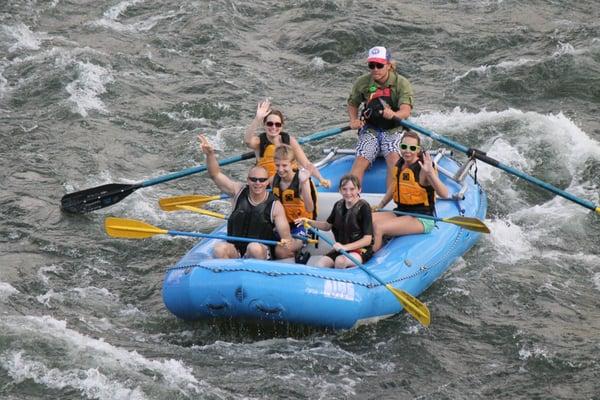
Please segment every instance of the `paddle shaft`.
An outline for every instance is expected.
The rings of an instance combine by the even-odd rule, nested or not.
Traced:
[[[425,135],[439,142],[447,145],[457,150],[462,152],[468,156],[473,157],[490,165],[500,169],[556,194],[591,210],[595,211],[600,214],[600,206],[595,205],[591,202],[577,197],[571,194],[541,180],[500,162],[486,155],[486,153],[478,149],[468,148],[445,137],[424,128],[407,120],[402,120],[396,119],[401,125]]]
[[[118,184],[112,183],[84,190],[66,194],[61,199],[61,210],[73,213],[85,213],[110,206],[119,202],[139,188],[147,187],[176,179],[207,170],[206,164],[186,169],[133,184]],[[298,139],[301,144],[335,135],[350,129],[350,126],[339,128],[334,128],[318,132],[308,136]],[[248,159],[255,157],[255,152],[251,151],[240,155],[224,159],[219,162],[221,166]]]
[[[207,165],[204,164],[179,171],[147,180],[140,183],[141,187],[146,187],[169,181],[201,172],[207,170]],[[304,137],[298,139],[298,143],[303,144],[312,141],[321,139],[338,134],[342,132],[350,129],[350,126],[339,128],[334,128],[314,133],[314,134]],[[224,159],[218,162],[220,166],[226,165],[245,160],[250,159],[255,157],[255,152],[251,151],[240,155]]]
[[[212,234],[207,234],[195,232],[191,232],[172,230],[167,230],[166,234],[174,236],[180,236],[197,237],[204,238],[221,239],[227,241],[234,241],[251,243],[254,242],[272,246],[276,246],[280,244],[279,242],[271,240],[267,240],[254,238],[249,238],[233,236],[222,235]]]

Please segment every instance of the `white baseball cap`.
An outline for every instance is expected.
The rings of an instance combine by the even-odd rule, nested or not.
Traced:
[[[389,63],[391,59],[391,55],[389,51],[385,47],[381,46],[376,46],[369,50],[367,62],[376,62],[380,63],[385,64]]]

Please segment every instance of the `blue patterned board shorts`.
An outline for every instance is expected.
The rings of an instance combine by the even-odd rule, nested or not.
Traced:
[[[364,126],[358,133],[359,138],[356,150],[356,156],[360,156],[366,159],[371,163],[375,160],[380,152],[384,157],[393,152],[399,153],[399,146],[401,139],[402,127],[395,128],[389,131],[382,130],[368,126]]]

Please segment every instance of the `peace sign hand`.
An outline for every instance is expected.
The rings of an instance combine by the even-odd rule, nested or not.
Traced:
[[[206,138],[206,137],[199,133],[198,138],[200,142],[200,146],[201,150],[205,155],[214,154],[215,151],[213,146]]]

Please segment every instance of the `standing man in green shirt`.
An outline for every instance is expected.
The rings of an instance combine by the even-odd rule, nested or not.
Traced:
[[[402,128],[394,118],[405,119],[410,116],[413,105],[413,91],[409,81],[397,73],[395,63],[392,59],[389,50],[381,46],[376,46],[369,50],[367,62],[370,73],[361,76],[355,83],[349,96],[347,109],[352,129],[359,129],[358,134],[359,138],[356,150],[356,157],[351,172],[361,180],[366,170],[381,151],[386,161],[387,167],[387,187],[392,183],[392,170],[400,158],[398,146],[400,142]],[[363,109],[359,116],[359,108],[362,103]]]

